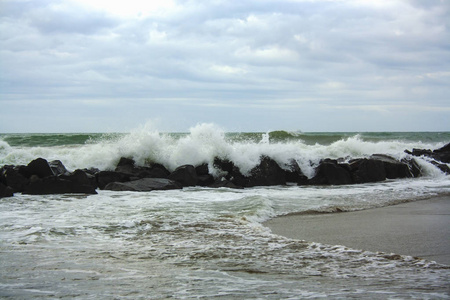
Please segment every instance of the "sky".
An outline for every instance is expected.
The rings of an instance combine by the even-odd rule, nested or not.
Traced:
[[[240,1],[204,0],[125,1],[105,0],[56,1],[52,0],[0,0],[0,132],[126,132],[148,123],[163,131],[186,131],[200,123],[213,123],[227,131],[297,130],[306,132],[323,131],[450,131],[450,1],[446,0],[244,0]]]

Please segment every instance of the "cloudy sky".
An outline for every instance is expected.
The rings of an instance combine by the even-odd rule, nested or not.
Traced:
[[[199,123],[214,123],[228,131],[300,130],[305,131],[450,131],[450,1],[446,0],[335,0],[220,0],[126,1],[104,0],[57,1],[53,0],[0,0],[0,132],[96,132],[127,131],[149,122],[162,131],[185,131]]]

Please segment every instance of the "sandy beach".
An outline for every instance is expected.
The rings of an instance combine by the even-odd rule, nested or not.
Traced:
[[[299,215],[290,215],[275,218],[264,223],[268,227],[276,234],[291,238],[335,245],[342,245],[357,249],[393,253],[418,257],[444,264],[450,265],[450,196],[446,195],[420,201],[404,203],[387,207],[351,212]]]

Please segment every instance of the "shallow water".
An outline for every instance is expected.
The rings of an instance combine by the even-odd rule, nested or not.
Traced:
[[[235,190],[223,188],[217,189],[195,187],[172,191],[134,192],[99,191],[98,195],[53,195],[37,196],[17,194],[13,197],[0,199],[0,296],[16,299],[42,298],[99,299],[211,299],[297,299],[301,298],[368,299],[449,299],[450,267],[425,260],[385,253],[377,253],[305,241],[292,240],[272,234],[261,222],[276,216],[291,213],[347,211],[366,209],[421,199],[450,192],[450,179],[436,168],[425,158],[417,158],[425,177],[366,184],[339,186],[280,186]],[[412,133],[318,134],[277,132],[228,135],[212,125],[204,124],[193,128],[189,134],[164,134],[143,128],[127,134],[101,135],[2,135],[0,142],[0,164],[26,164],[37,157],[61,160],[68,169],[91,167],[111,170],[121,156],[132,157],[139,164],[158,161],[170,169],[182,164],[209,163],[210,172],[218,175],[211,162],[217,156],[233,160],[244,172],[257,164],[260,155],[269,155],[281,165],[293,157],[308,177],[314,176],[314,168],[322,158],[365,157],[375,153],[385,153],[397,158],[406,157],[405,149],[420,148],[435,149],[449,143],[449,133]]]
[[[261,223],[271,217],[293,211],[332,210],[336,208],[354,210],[423,198],[438,193],[449,192],[450,188],[446,179],[438,183],[434,180],[423,180],[420,185],[414,180],[395,181],[378,184],[326,188],[308,187],[286,187],[256,188],[243,190],[192,188],[183,190],[142,193],[99,191],[99,195],[85,196],[54,195],[42,196],[18,195],[0,200],[0,260],[1,274],[0,295],[18,298],[43,297],[91,299],[124,298],[134,299],[191,298],[248,298],[261,299],[333,297],[338,298],[380,298],[395,297],[408,298],[445,297],[448,292],[449,268],[435,263],[410,257],[360,251],[339,246],[292,240],[271,234]],[[399,194],[394,200],[392,193]]]

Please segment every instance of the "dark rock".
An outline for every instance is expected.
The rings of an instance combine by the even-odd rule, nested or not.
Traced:
[[[0,198],[11,197],[13,196],[13,192],[14,193],[12,188],[3,184],[4,183],[0,183]]]
[[[435,162],[437,161],[432,161],[431,163],[438,168],[444,173],[446,174],[450,174],[450,169],[448,165],[443,163]]]
[[[418,177],[422,175],[422,171],[421,168],[415,159],[411,157],[406,157],[402,159],[402,162],[406,164],[407,165],[412,176],[413,177]]]
[[[450,143],[449,143],[444,146],[440,148],[433,151],[429,149],[415,149],[415,148],[411,151],[405,150],[405,152],[411,155],[416,156],[424,156],[432,158],[440,162],[446,163],[450,163]]]
[[[49,165],[53,173],[53,175],[60,175],[64,174],[69,173],[63,164],[60,160],[54,160],[50,162],[49,161]]]
[[[349,184],[353,183],[351,175],[348,168],[348,165],[344,164],[339,164],[334,160],[323,160],[319,165],[316,170],[316,174],[309,182],[310,184],[319,185],[328,185],[326,184],[337,185]]]
[[[450,163],[450,143],[448,143],[448,144],[440,148],[433,151],[433,158],[441,162],[446,163]]]
[[[155,190],[162,190],[181,189],[182,187],[180,184],[172,180],[167,179],[163,178],[144,178],[142,179],[125,182],[112,182],[106,185],[104,189],[106,190],[119,191],[130,191],[145,192]]]
[[[202,186],[208,186],[214,183],[214,178],[211,174],[207,174],[205,175],[198,175],[198,180],[197,185]]]
[[[207,163],[205,163],[195,167],[195,170],[198,176],[207,175],[209,174],[209,168]]]
[[[184,165],[175,169],[167,178],[175,181],[179,183],[184,187],[189,186],[193,186],[197,185],[198,181],[198,177],[194,166],[192,165]]]
[[[100,171],[95,175],[98,186],[100,189],[104,189],[104,188],[108,183],[115,182],[123,182],[130,181],[130,176],[126,174],[112,171]]]
[[[59,174],[59,178],[67,180],[81,184],[85,185],[89,185],[95,188],[97,188],[97,182],[95,176],[85,172],[85,171],[78,169],[73,172],[60,175]]]
[[[251,187],[254,186],[263,186],[282,185],[286,185],[286,176],[285,172],[274,160],[267,156],[262,156],[259,165],[254,168],[250,171],[250,176],[248,176],[248,181],[247,186]]]
[[[298,184],[298,185],[302,185],[307,184],[308,180],[307,176],[304,175],[296,160],[292,159],[291,159],[288,166],[287,165],[288,170],[285,170],[286,178],[286,182],[294,182]]]
[[[229,159],[224,159],[217,157],[215,157],[213,163],[214,167],[220,170],[224,171],[228,173],[232,172],[233,168],[235,167],[234,163],[228,160]]]
[[[59,178],[55,176],[51,176],[32,181],[25,189],[22,194],[42,195],[47,194],[64,194],[68,193],[93,194],[97,194],[96,189],[89,185],[86,185],[71,181]]]
[[[2,175],[1,173],[2,180],[1,180],[5,185],[10,187],[13,191],[14,192],[22,192],[29,183],[30,182],[28,178],[24,176],[20,171],[19,173],[19,168],[12,166],[4,166],[2,169]]]
[[[151,167],[146,168],[139,174],[141,178],[166,178],[170,175],[170,171],[167,170],[163,165],[156,163],[155,163],[150,166]]]
[[[357,159],[350,161],[349,165],[352,177],[354,183],[362,183],[375,182],[382,181],[386,179],[386,173],[383,162],[379,160],[372,159],[368,159],[364,158],[365,159]]]
[[[49,164],[45,159],[41,158],[37,158],[29,163],[26,168],[26,172],[29,174],[33,175],[33,174],[38,176],[41,178],[47,177],[49,176],[53,176],[54,174]]]
[[[407,178],[413,177],[413,175],[409,168],[408,164],[403,163],[388,155],[382,154],[375,154],[370,157],[373,159],[375,159],[383,162],[386,174],[386,178],[390,179]]]

